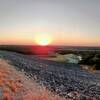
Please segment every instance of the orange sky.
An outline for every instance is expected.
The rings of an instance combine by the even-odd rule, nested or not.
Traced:
[[[51,39],[51,45],[79,45],[96,46],[100,46],[100,0],[0,0],[0,44],[13,44],[18,45],[16,44],[25,45],[32,45],[36,44],[36,40],[37,34],[43,35],[44,39],[43,37],[44,41],[47,37],[47,34]]]
[[[21,44],[28,45],[35,45],[39,43],[36,43],[36,39],[38,41],[39,38],[36,38],[42,35],[41,34],[44,34],[41,36],[43,36],[42,40],[43,38],[44,40],[48,38],[49,37],[51,40],[50,45],[81,45],[85,46],[83,45],[92,46],[100,46],[100,40],[98,39],[90,39],[86,38],[84,39],[80,38],[80,36],[75,37],[77,36],[74,37],[74,38],[69,35],[65,36],[64,34],[59,34],[61,33],[57,34],[57,33],[53,35],[54,34],[49,35],[49,33],[47,38],[47,34],[46,36],[47,33],[43,33],[29,34],[21,34],[20,32],[19,36],[17,33],[17,35],[12,33],[13,34],[11,34],[8,36],[4,35],[6,36],[2,36],[3,38],[0,37],[0,44],[12,44],[12,45],[16,44],[21,45]]]

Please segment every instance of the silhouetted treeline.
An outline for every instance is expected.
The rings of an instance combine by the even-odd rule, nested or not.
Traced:
[[[93,47],[90,49],[86,48],[86,47],[83,49],[75,49],[75,46],[74,49],[66,49],[66,46],[63,50],[63,48],[59,49],[60,47],[55,46],[57,47],[51,46],[52,47],[46,46],[48,47],[36,46],[25,46],[21,45],[20,47],[19,45],[17,46],[18,45],[8,46],[2,45],[4,46],[0,46],[0,50],[4,50],[9,51],[20,53],[28,55],[38,55],[36,54],[41,55],[41,54],[43,55],[47,55],[51,53],[56,53],[64,55],[67,54],[74,54],[82,56],[82,61],[81,59],[80,64],[82,64],[94,66],[97,68],[95,69],[100,69],[100,49],[98,48],[94,48],[94,49],[93,51]]]
[[[82,62],[81,60],[80,64],[84,64],[92,66],[95,66],[95,68],[100,70],[100,51],[86,51],[81,53],[82,57]]]
[[[51,51],[55,50],[54,49],[54,47],[48,46],[39,46],[25,45],[2,45],[1,47],[0,45],[0,50],[3,50],[15,52],[27,55],[48,55],[50,52]]]

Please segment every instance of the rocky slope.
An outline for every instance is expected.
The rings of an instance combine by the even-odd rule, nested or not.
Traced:
[[[67,100],[91,100],[89,99],[96,100],[100,100],[100,73],[87,72],[80,69],[78,65],[70,64],[64,64],[56,62],[45,60],[39,58],[35,56],[29,56],[16,53],[12,52],[2,51],[0,51],[0,58],[2,58],[10,61],[10,64],[14,65],[17,70],[20,70],[25,72],[27,76],[34,80],[41,85],[42,85],[46,86],[49,90],[60,95],[60,96],[64,96],[66,99]]]
[[[56,95],[55,95],[49,91],[43,86],[41,86],[33,80],[31,80],[24,74],[26,73],[21,72],[16,70],[15,67],[8,64],[9,61],[8,61],[1,59],[0,60],[0,100],[66,100],[62,98]]]

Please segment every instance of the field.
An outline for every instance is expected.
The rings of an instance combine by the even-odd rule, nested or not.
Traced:
[[[44,87],[48,92],[45,93],[45,89],[42,93],[44,93],[43,96],[46,95],[50,95],[45,97],[47,98],[43,100],[91,100],[89,99],[96,100],[100,100],[100,71],[96,69],[99,69],[99,64],[100,60],[99,56],[100,52],[100,48],[99,47],[93,48],[94,47],[88,48],[84,47],[84,48],[79,49],[79,47],[75,48],[76,47],[59,47],[55,46],[49,47],[49,50],[46,46],[46,54],[44,51],[40,53],[37,54],[36,50],[38,50],[42,48],[43,51],[43,47],[39,48],[41,47],[25,46],[1,46],[0,48],[0,69],[4,69],[1,66],[5,66],[3,64],[4,61],[6,68],[10,68],[6,66],[10,66],[11,70],[14,70],[14,74],[15,74],[17,70],[17,74],[16,77],[19,75],[21,75],[26,78],[26,76],[29,80],[26,82],[27,81],[22,79],[24,78],[20,79],[24,82],[24,89],[26,84],[28,81],[27,87],[28,88],[30,88],[30,84],[32,85],[31,87],[34,91],[33,92],[37,90],[37,94],[36,93],[38,99],[33,99],[36,100],[42,100],[42,99],[38,98],[41,97],[38,95],[40,90],[43,90]],[[63,56],[68,54],[71,54],[78,55],[82,56],[82,60],[78,63],[69,63],[65,60],[64,62],[58,59],[57,60],[59,61],[54,60],[54,58],[57,58],[57,54]],[[82,69],[80,65],[87,65],[93,67],[95,64],[95,69],[94,71],[86,70]],[[23,94],[18,98],[21,98],[17,100],[28,100],[26,98],[22,99]],[[32,97],[36,97],[32,93],[29,100],[33,100]],[[16,78],[14,77],[13,76],[14,81],[17,81],[15,80]],[[38,88],[39,85],[41,88],[41,89]],[[14,94],[17,95],[18,92]],[[34,88],[35,87],[36,90],[34,90]],[[39,84],[37,86],[35,85]],[[47,59],[50,58],[49,60]],[[21,92],[20,90],[19,93]],[[19,96],[15,97],[16,98]]]

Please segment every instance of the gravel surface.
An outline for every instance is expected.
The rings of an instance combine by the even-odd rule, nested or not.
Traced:
[[[7,63],[9,62],[9,61],[2,59],[0,59],[0,100],[65,100],[65,98],[61,97],[58,95],[54,94],[47,89],[43,86],[40,86],[37,82],[36,84],[35,80],[31,80],[30,78],[25,75],[26,74],[20,71],[17,71],[14,66],[13,66]]]
[[[25,71],[28,76],[32,79],[32,78],[36,80],[40,85],[42,85],[46,86],[49,90],[58,94],[61,96],[63,96],[67,99],[65,100],[100,100],[100,75],[99,71],[98,73],[84,71],[79,68],[79,65],[71,64],[65,64],[52,61],[46,60],[41,59],[35,56],[30,56],[24,55],[17,53],[4,51],[0,51],[0,57],[2,58],[10,61],[10,64],[14,65],[18,70]]]

